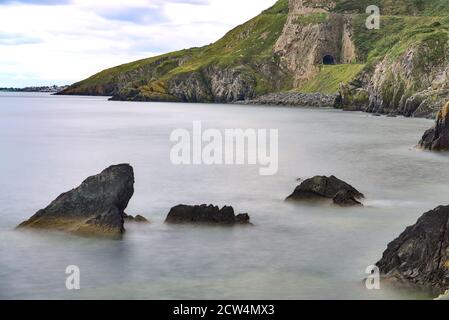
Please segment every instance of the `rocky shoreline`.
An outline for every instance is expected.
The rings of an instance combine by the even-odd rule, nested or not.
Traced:
[[[289,92],[280,92],[278,93],[272,93],[268,94],[249,100],[237,101],[236,104],[251,105],[265,105],[288,106],[315,107],[334,108],[338,97],[337,93],[333,95],[329,95],[318,93],[311,93]]]

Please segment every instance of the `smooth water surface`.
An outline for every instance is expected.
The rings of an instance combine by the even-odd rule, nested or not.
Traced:
[[[15,299],[35,298],[216,299],[371,299],[424,298],[418,294],[386,290],[368,291],[363,285],[366,268],[379,260],[387,245],[426,211],[448,202],[449,157],[413,149],[423,132],[433,124],[430,120],[377,117],[362,113],[347,113],[335,110],[223,105],[113,102],[101,97],[63,97],[44,94],[20,94],[0,93],[0,100],[0,298]],[[142,214],[153,222],[149,225],[126,225],[127,233],[122,240],[87,239],[65,234],[14,231],[14,227],[48,204],[61,193],[77,186],[88,176],[98,173],[108,166],[119,163],[131,163],[135,170],[136,191],[127,210],[129,214]],[[258,166],[174,166],[170,161],[170,133],[177,128],[192,129],[192,121],[201,120],[204,128],[248,128],[279,129],[279,173],[273,176],[260,176]],[[366,195],[365,207],[348,209],[287,203],[283,201],[295,188],[298,179],[318,175],[335,175],[351,183]],[[238,212],[249,212],[255,227],[218,228],[214,227],[170,226],[163,223],[170,208],[180,203],[230,205]],[[81,291],[68,291],[65,287],[67,265],[78,265],[81,271]]]

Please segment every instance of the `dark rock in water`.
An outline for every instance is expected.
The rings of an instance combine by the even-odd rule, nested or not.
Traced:
[[[354,206],[363,206],[363,204],[357,200],[357,198],[358,194],[357,194],[352,191],[346,190],[342,190],[337,193],[333,199],[333,204],[345,207]]]
[[[147,219],[144,217],[140,215],[137,215],[134,219],[135,222],[140,223],[149,223],[148,219]]]
[[[47,207],[39,211],[28,220],[19,225],[18,228],[50,229],[88,235],[118,235],[124,233],[124,212],[134,192],[134,176],[133,169],[128,163],[109,167],[99,174],[88,178],[77,188],[62,194]]]
[[[238,214],[236,217],[236,224],[250,224],[250,218],[249,214],[245,213],[246,214]]]
[[[175,224],[183,224],[187,223],[194,224],[210,224],[227,225],[246,224],[250,224],[250,218],[248,214],[240,214],[236,216],[232,207],[226,206],[221,209],[219,207],[211,205],[192,206],[184,205],[178,205],[170,210],[170,211],[165,222]]]
[[[382,258],[377,264],[384,278],[397,284],[430,291],[436,295],[444,293],[449,287],[449,206],[442,206],[424,214],[415,225],[407,228],[397,239],[390,243]]]
[[[309,200],[333,199],[335,204],[347,206],[352,205],[360,205],[362,204],[356,200],[359,199],[364,198],[364,195],[350,185],[334,176],[327,177],[325,176],[317,176],[306,180],[297,187],[293,193],[285,200],[296,200],[294,201]]]
[[[125,222],[129,222],[144,223],[149,223],[148,219],[140,215],[136,215],[135,217],[131,215],[125,214],[124,213],[124,218]]]
[[[126,223],[126,221],[132,221],[134,220],[134,216],[126,214],[125,212],[123,215],[123,217]]]
[[[432,128],[426,131],[422,139],[419,143],[419,146],[424,149],[434,151],[449,151],[449,101],[440,111],[438,114],[435,126]]]

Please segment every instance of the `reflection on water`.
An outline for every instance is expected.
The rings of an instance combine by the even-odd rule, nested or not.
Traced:
[[[30,94],[1,94],[0,99],[0,170],[2,177],[0,184],[0,298],[119,298],[142,299],[339,299],[424,298],[417,294],[384,290],[376,292],[366,290],[362,283],[365,269],[379,259],[387,244],[424,212],[447,202],[449,166],[449,157],[414,150],[413,146],[431,124],[430,120],[375,117],[366,114],[324,110],[244,106],[109,102],[104,98],[64,97]],[[76,186],[89,175],[96,174],[109,165],[125,162],[133,164],[136,176],[136,192],[127,210],[129,214],[141,214],[153,221],[150,225],[129,225],[122,241],[90,239],[55,233],[17,232],[13,230],[17,224],[45,206],[59,194]],[[169,159],[171,131],[178,128],[190,129],[194,120],[201,120],[205,128],[246,128],[279,129],[280,172],[273,177],[259,176],[257,166],[173,166]],[[283,199],[293,191],[298,177],[309,177],[318,174],[333,174],[351,183],[367,196],[366,207],[346,209],[285,203]],[[181,203],[231,205],[239,212],[249,212],[255,227],[219,228],[163,225],[163,220],[171,207]],[[81,270],[81,290],[76,292],[65,290],[65,267],[77,264]]]

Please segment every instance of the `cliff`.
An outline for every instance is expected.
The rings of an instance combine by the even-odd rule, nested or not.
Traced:
[[[205,47],[188,49],[130,63],[103,71],[66,89],[62,94],[106,95],[118,100],[206,102],[229,102],[252,99],[265,94],[286,91],[308,93],[341,94],[339,107],[347,109],[383,113],[398,113],[406,115],[428,116],[434,114],[441,106],[441,98],[448,93],[448,58],[449,2],[442,0],[369,0],[278,0],[275,5],[246,23],[233,29],[220,40]],[[367,30],[365,23],[367,18],[366,9],[371,4],[379,5],[382,16],[380,30]]]

